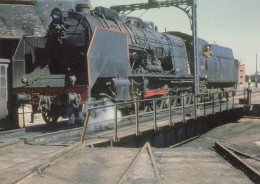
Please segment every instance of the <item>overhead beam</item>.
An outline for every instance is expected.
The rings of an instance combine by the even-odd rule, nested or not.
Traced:
[[[180,5],[192,6],[192,0],[172,0],[160,1],[158,2],[149,0],[148,3],[142,3],[126,5],[121,5],[111,6],[110,8],[115,10],[119,12],[124,12],[129,11],[131,12],[137,10],[146,9],[146,10],[155,8],[168,7],[174,6],[178,7]]]

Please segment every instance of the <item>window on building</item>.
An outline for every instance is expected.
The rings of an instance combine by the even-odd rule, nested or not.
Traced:
[[[1,64],[0,65],[0,99],[7,99],[7,65]]]
[[[240,78],[243,78],[243,76],[240,76]]]
[[[240,70],[240,72],[243,72],[243,70]]]

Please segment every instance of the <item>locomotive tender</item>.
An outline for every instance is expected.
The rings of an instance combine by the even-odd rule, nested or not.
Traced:
[[[136,17],[128,17],[111,9],[100,7],[91,10],[88,4],[76,4],[76,10],[62,11],[56,7],[51,13],[52,21],[45,37],[26,36],[21,39],[13,59],[13,84],[12,104],[17,107],[22,104],[31,104],[35,113],[42,113],[44,121],[49,124],[55,123],[59,117],[78,118],[85,106],[93,101],[108,99],[114,102],[192,93],[194,84],[193,79],[193,65],[192,42],[191,36],[176,32],[162,33],[158,32],[152,22],[145,22]],[[238,61],[234,59],[231,49],[211,44],[211,51],[215,54],[210,58],[206,58],[203,54],[205,46],[210,44],[203,40],[199,40],[200,58],[200,91],[205,92],[234,88],[238,79]],[[187,96],[186,102],[191,103]]]

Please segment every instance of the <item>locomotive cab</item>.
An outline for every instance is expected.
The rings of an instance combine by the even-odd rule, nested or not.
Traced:
[[[57,8],[52,11],[52,22],[45,37],[23,37],[20,41],[19,45],[13,60],[14,75],[13,80],[13,94],[14,104],[20,105],[27,104],[32,104],[34,113],[41,112],[45,121],[49,124],[55,123],[60,116],[65,118],[69,117],[80,117],[80,113],[84,108],[85,103],[92,97],[98,97],[103,94],[107,97],[111,97],[116,100],[121,100],[130,99],[129,92],[130,83],[127,78],[127,75],[130,71],[130,63],[128,59],[127,42],[127,35],[124,33],[112,31],[104,29],[93,29],[86,20],[87,13],[80,8],[81,12],[69,11],[65,15]],[[116,39],[117,44],[114,44]],[[104,89],[107,89],[104,94]],[[116,98],[111,96],[116,95]],[[104,39],[106,40],[103,44]]]
[[[65,118],[78,115],[82,108],[82,106],[88,98],[88,80],[86,58],[86,44],[84,32],[69,29],[71,26],[66,29],[66,33],[60,30],[60,26],[52,24],[46,37],[24,37],[21,39],[13,59],[13,98],[13,104],[21,105],[26,104],[31,104],[33,108],[33,113],[41,112],[43,115],[43,119],[49,124],[55,123],[60,116]],[[56,31],[52,33],[54,25]]]

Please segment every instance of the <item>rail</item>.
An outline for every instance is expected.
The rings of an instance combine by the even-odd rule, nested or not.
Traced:
[[[132,160],[125,171],[124,171],[122,175],[116,183],[118,184],[123,183],[125,183],[125,178],[126,180],[127,174],[128,176],[132,167],[137,163],[141,156],[141,154],[147,151],[148,154],[152,165],[156,180],[156,183],[160,183],[160,175],[157,167],[156,164],[152,150],[149,142],[146,142],[144,146],[139,150],[137,154]]]
[[[92,123],[93,124],[99,124],[110,121],[114,122],[113,128],[114,127],[113,139],[114,143],[119,141],[118,136],[118,121],[129,118],[135,118],[135,131],[137,136],[141,134],[140,127],[140,122],[139,118],[142,116],[146,116],[153,115],[153,128],[155,131],[158,130],[158,121],[157,117],[158,113],[164,112],[168,112],[168,116],[169,126],[173,126],[173,119],[181,116],[173,116],[173,111],[181,111],[182,122],[187,122],[186,115],[186,110],[192,108],[193,114],[193,118],[197,119],[200,114],[198,111],[203,112],[202,116],[207,116],[210,106],[211,108],[211,114],[214,114],[218,112],[225,110],[235,109],[235,98],[236,90],[231,90],[229,91],[225,91],[209,93],[191,94],[177,96],[173,96],[151,99],[147,99],[116,103],[112,105],[100,106],[89,108],[84,121],[84,125],[81,137],[81,142],[83,145],[85,135],[91,112],[94,110],[107,108],[112,107],[114,108],[114,118]],[[120,106],[125,106],[130,104],[135,107],[135,113],[134,114],[122,117],[118,117],[118,111]],[[144,110],[142,113],[139,109],[140,106],[145,104],[153,109],[147,112]],[[251,92],[244,89],[244,97],[244,101],[246,101],[246,96],[245,94]],[[157,110],[158,106],[158,102],[160,102],[161,108]],[[244,104],[244,108],[246,108],[246,104]],[[165,108],[162,107],[166,104]],[[247,99],[249,95],[250,97],[249,93],[247,96]],[[231,100],[231,105],[229,104]],[[176,104],[179,103],[179,106]]]
[[[236,154],[242,155],[248,158],[254,159],[259,161],[259,159],[255,157],[252,157],[228,146],[220,142],[215,142],[215,148],[217,152],[221,155],[227,160],[231,162],[236,168],[240,168],[250,179],[256,183],[259,183],[260,181],[260,172],[256,169],[250,165],[242,159],[237,155]]]

